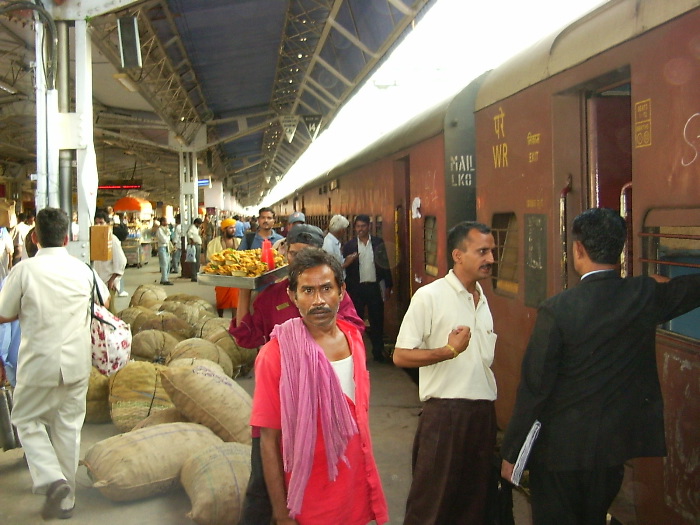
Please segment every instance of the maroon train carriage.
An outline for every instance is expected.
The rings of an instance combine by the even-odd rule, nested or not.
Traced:
[[[332,214],[368,214],[373,218],[372,233],[387,241],[394,268],[395,292],[386,309],[386,336],[394,338],[413,291],[447,272],[446,231],[458,221],[476,219],[493,227],[498,246],[497,264],[486,288],[499,337],[494,367],[499,389],[497,408],[499,427],[505,428],[512,412],[523,353],[536,317],[536,306],[545,298],[576,284],[578,279],[569,261],[570,239],[566,238],[573,217],[590,206],[617,208],[627,220],[631,234],[622,259],[622,272],[631,275],[658,273],[671,276],[700,271],[700,0],[613,0],[475,80],[452,99],[419,116],[275,206],[280,216],[303,210],[308,221],[325,229]],[[657,330],[657,353],[666,414],[667,458],[644,458],[629,462],[621,495],[610,511],[623,523],[688,525],[698,523],[700,503],[700,312],[694,311]]]

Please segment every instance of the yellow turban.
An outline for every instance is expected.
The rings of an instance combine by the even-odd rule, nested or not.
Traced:
[[[235,226],[237,221],[231,218],[226,218],[228,219],[223,220],[220,226],[222,230],[226,230],[229,227]]]

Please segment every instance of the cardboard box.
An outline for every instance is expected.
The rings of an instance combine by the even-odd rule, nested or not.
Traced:
[[[90,259],[93,261],[108,261],[112,259],[112,225],[95,225],[90,227]]]
[[[15,201],[3,198],[0,198],[0,227],[5,227],[9,229],[13,226],[12,220],[15,215]]]

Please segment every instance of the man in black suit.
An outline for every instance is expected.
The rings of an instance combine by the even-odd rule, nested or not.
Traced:
[[[383,346],[384,302],[390,295],[393,282],[384,241],[380,238],[370,236],[369,231],[370,220],[368,215],[361,214],[356,217],[354,223],[355,237],[344,245],[342,251],[345,261],[347,291],[351,298],[359,316],[363,318],[366,306],[368,313],[373,356],[375,361],[384,363]],[[383,288],[379,285],[383,281]]]
[[[615,211],[601,208],[584,211],[573,222],[573,265],[582,278],[579,285],[546,300],[539,308],[537,320],[524,357],[514,413],[502,444],[502,477],[511,479],[513,464],[533,422],[539,420],[542,426],[529,460],[534,524],[605,524],[607,510],[621,487],[624,462],[630,458],[666,455],[663,419],[663,403],[657,371],[655,349],[655,326],[700,306],[700,274],[688,275],[661,282],[646,276],[621,279],[615,269],[626,238],[626,223]]]

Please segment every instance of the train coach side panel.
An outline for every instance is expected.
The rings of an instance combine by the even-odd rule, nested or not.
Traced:
[[[492,226],[499,247],[498,256],[504,259],[508,257],[516,262],[515,278],[508,281],[509,287],[504,287],[498,279],[492,279],[492,292],[487,289],[498,339],[493,368],[498,385],[497,416],[499,427],[505,428],[513,410],[524,348],[535,319],[535,304],[525,308],[526,295],[542,299],[548,294],[546,272],[556,264],[555,255],[548,247],[547,239],[555,224],[552,171],[552,130],[549,98],[545,90],[538,86],[480,111],[476,116],[477,130],[478,185],[477,190],[477,219]],[[495,274],[503,273],[506,269],[502,266],[496,268]],[[498,231],[499,223],[508,227],[506,231]],[[506,255],[505,245],[512,255]]]

